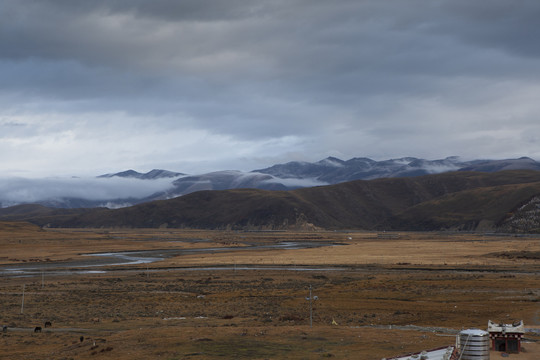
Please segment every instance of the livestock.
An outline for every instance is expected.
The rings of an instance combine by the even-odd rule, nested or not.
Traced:
[[[45,328],[53,326],[52,325],[52,323],[50,321],[46,321],[44,324],[44,326]]]
[[[7,325],[3,325],[2,328],[2,330],[5,334],[7,332],[8,328],[8,326]]]
[[[39,333],[37,332],[41,333],[42,331],[42,327],[40,326],[36,326],[34,329],[34,333]]]

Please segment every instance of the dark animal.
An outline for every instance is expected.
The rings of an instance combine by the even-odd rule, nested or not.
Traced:
[[[80,336],[80,342],[82,343],[84,340],[84,336]]]
[[[8,326],[7,325],[3,325],[2,330],[5,334],[6,333],[8,328]]]
[[[42,327],[40,326],[36,326],[34,330],[34,333],[39,333],[37,332],[41,333],[42,331]]]
[[[53,326],[52,325],[52,323],[50,321],[46,321],[44,325],[45,328]]]

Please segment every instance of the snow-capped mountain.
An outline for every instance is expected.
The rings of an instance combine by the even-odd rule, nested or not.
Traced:
[[[540,170],[540,163],[532,159],[524,157],[518,159],[461,161],[457,156],[436,160],[430,160],[408,157],[378,161],[363,157],[349,159],[345,161],[334,157],[329,157],[317,162],[291,162],[249,172],[235,171],[220,171],[197,175],[191,175],[165,170],[155,169],[146,173],[141,173],[131,170],[84,179],[77,178],[61,179],[56,178],[40,179],[0,178],[0,208],[21,204],[36,203],[56,208],[100,207],[118,208],[154,200],[171,198],[202,190],[220,190],[244,188],[253,188],[269,190],[287,190],[299,188],[334,184],[355,180],[369,180],[386,177],[409,177],[453,171],[477,171],[490,172],[521,169]]]
[[[401,177],[416,176],[458,170],[464,166],[468,166],[470,162],[462,162],[456,157],[450,157],[440,160],[427,160],[410,157],[380,161],[376,161],[368,158],[355,158],[345,161],[332,157],[330,157],[314,163],[298,162],[291,162],[284,164],[280,164],[264,169],[254,170],[257,172],[269,174],[279,177],[308,178],[312,178],[330,184],[362,179],[367,180],[385,177]]]

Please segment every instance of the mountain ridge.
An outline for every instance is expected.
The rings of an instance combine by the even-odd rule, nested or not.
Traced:
[[[517,159],[461,161],[459,157],[452,156],[444,159],[430,160],[408,157],[377,161],[366,157],[355,157],[345,161],[335,157],[328,157],[313,163],[294,161],[248,172],[233,170],[225,170],[196,175],[159,169],[154,169],[144,174],[131,169],[116,173],[112,173],[96,176],[96,182],[89,183],[79,179],[81,185],[64,183],[58,185],[52,184],[50,179],[46,185],[35,180],[35,184],[28,181],[15,181],[5,186],[0,183],[0,188],[10,189],[0,195],[0,207],[10,206],[27,203],[36,203],[50,207],[63,208],[100,207],[119,208],[156,200],[165,200],[203,190],[220,190],[246,188],[269,190],[289,190],[335,184],[356,180],[371,180],[381,178],[412,177],[454,171],[473,171],[494,172],[511,169],[540,170],[540,164],[531,158],[523,157]],[[47,187],[54,187],[54,195],[47,195]],[[140,189],[136,192],[117,191],[132,188]],[[61,189],[66,189],[70,186],[70,192],[60,193]],[[15,194],[23,194],[28,200],[23,197],[17,199]],[[160,186],[148,186],[160,182]],[[118,183],[114,188],[112,183]]]
[[[154,169],[146,173],[140,173],[134,170],[130,169],[128,170],[116,173],[99,175],[97,178],[110,178],[115,177],[132,178],[145,180],[149,180],[161,178],[172,178],[186,175],[187,174],[177,172],[173,172],[168,170],[158,169]]]
[[[540,197],[540,171],[524,170],[509,170],[493,173],[469,172],[461,171],[415,177],[387,178],[371,180],[357,180],[338,184],[284,191],[274,191],[254,189],[206,190],[167,200],[158,200],[120,209],[83,209],[79,211],[63,209],[40,209],[41,213],[34,213],[30,216],[19,208],[0,209],[0,220],[8,221],[25,220],[41,226],[60,227],[102,227],[157,228],[162,227],[242,230],[289,230],[324,229],[328,230],[351,229],[363,230],[432,231],[436,230],[499,231],[525,232],[519,226],[523,219],[514,217],[525,206]],[[540,232],[540,224],[534,222],[527,224],[527,232]],[[540,212],[536,205],[531,207],[532,211]],[[540,214],[534,213],[538,220]]]

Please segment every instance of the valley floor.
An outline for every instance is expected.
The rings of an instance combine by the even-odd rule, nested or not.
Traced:
[[[474,234],[328,232],[305,233],[265,232],[225,232],[162,230],[43,230],[21,225],[0,229],[0,268],[14,268],[21,264],[50,264],[33,275],[2,272],[0,287],[0,323],[9,326],[0,336],[1,359],[95,359],[104,358],[127,359],[316,359],[332,357],[343,359],[378,359],[454,344],[454,334],[465,328],[486,328],[488,320],[508,322],[523,318],[526,328],[538,328],[540,324],[540,238],[534,237],[491,236]],[[260,249],[237,251],[219,251],[174,256],[151,263],[96,267],[85,273],[74,265],[61,273],[53,270],[64,262],[83,262],[87,253],[149,249],[242,248],[254,243],[274,244],[285,241],[319,242],[337,245],[295,250]],[[531,332],[525,335],[524,353],[510,355],[510,359],[534,360],[540,350],[540,335]],[[312,302],[312,328],[310,322],[309,287],[318,298]],[[42,332],[33,332],[36,326],[42,326]],[[494,351],[492,359],[503,357]],[[44,327],[47,320],[53,326]]]

